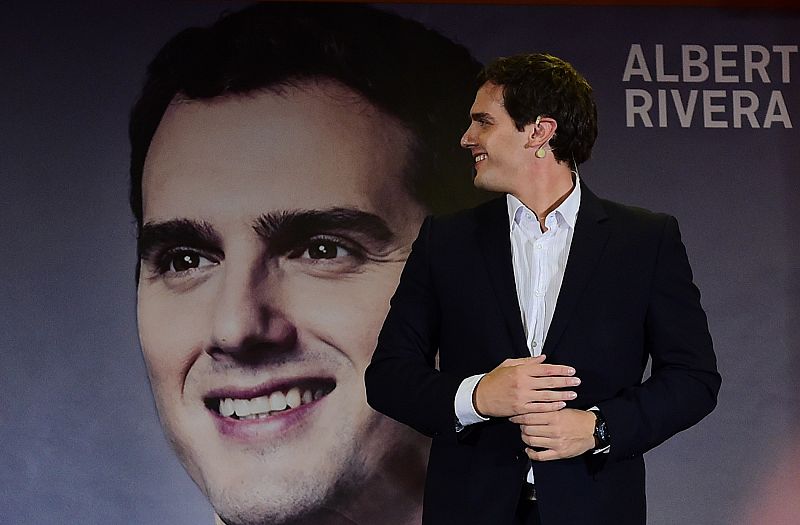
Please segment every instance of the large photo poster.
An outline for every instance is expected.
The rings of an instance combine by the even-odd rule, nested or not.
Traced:
[[[472,187],[473,157],[461,146],[483,63],[522,52],[548,53],[568,60],[592,84],[600,129],[590,160],[580,165],[580,178],[596,195],[676,216],[706,313],[723,382],[715,412],[646,454],[648,524],[793,523],[800,456],[797,446],[798,249],[800,155],[796,127],[800,118],[799,11],[697,7],[396,4],[173,2],[40,3],[10,5],[2,24],[3,108],[0,171],[2,175],[4,386],[0,459],[1,507],[13,523],[220,523],[419,524],[430,439],[368,407],[363,377],[407,257],[424,218],[474,206],[492,197]]]

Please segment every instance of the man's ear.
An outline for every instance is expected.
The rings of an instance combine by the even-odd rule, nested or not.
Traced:
[[[557,127],[557,123],[552,117],[539,116],[535,121],[525,126],[525,132],[527,135],[526,147],[538,149],[549,142],[555,134]]]

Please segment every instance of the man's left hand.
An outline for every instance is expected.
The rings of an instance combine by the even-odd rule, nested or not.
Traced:
[[[589,451],[595,447],[594,430],[596,416],[593,412],[566,408],[559,411],[542,413],[529,413],[511,417],[510,421],[520,425],[523,442],[530,447],[535,447],[540,450],[526,448],[526,453],[531,460],[538,461],[546,461],[574,457]]]

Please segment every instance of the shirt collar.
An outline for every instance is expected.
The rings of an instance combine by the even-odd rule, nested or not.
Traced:
[[[564,220],[570,228],[574,229],[580,205],[581,196],[580,177],[575,173],[574,187],[569,195],[552,213]],[[514,227],[519,223],[525,210],[531,211],[516,197],[510,193],[506,195],[507,199],[507,208],[510,230],[513,231]]]

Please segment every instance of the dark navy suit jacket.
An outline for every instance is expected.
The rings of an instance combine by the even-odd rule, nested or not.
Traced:
[[[571,459],[533,463],[539,508],[543,525],[640,525],[646,522],[644,453],[676,433],[695,424],[714,408],[720,383],[710,334],[675,218],[599,199],[583,185],[580,207],[561,290],[543,350],[548,362],[573,366],[582,382],[570,407],[584,409],[597,405],[606,419],[613,443],[609,454],[587,454]],[[530,356],[523,330],[514,281],[505,196],[464,212],[425,220],[402,275],[365,378],[369,404],[377,410],[433,438],[425,490],[423,521],[424,525],[466,524],[510,524],[529,465],[518,426],[500,417],[456,433],[454,421],[454,398],[459,385],[465,377],[490,371],[507,358]],[[652,358],[651,377],[642,381],[648,358]]]

